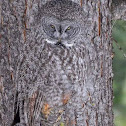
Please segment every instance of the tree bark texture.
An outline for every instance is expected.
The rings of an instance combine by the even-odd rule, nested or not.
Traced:
[[[68,109],[66,111],[75,113],[68,124],[69,117],[69,113],[62,121],[62,117],[61,117],[65,110],[59,110],[59,115],[56,120],[52,120],[56,123],[50,124],[50,125],[79,126],[113,126],[113,116],[112,107],[113,101],[112,103],[113,98],[112,81],[113,76],[112,69],[112,53],[111,30],[111,6],[112,0],[84,0],[82,1],[78,0],[74,0],[83,7],[83,9],[87,15],[88,20],[90,25],[88,25],[85,41],[87,42],[85,50],[81,50],[85,55],[83,62],[86,64],[82,66],[84,67],[79,67],[79,71],[82,73],[80,77],[80,81],[76,86],[76,90],[78,91],[78,95],[73,96],[73,98],[69,99],[69,94],[65,96],[64,103],[64,109]],[[19,58],[20,53],[22,53],[23,45],[27,42],[26,38],[27,30],[30,26],[29,20],[31,15],[32,15],[33,11],[37,10],[38,5],[40,6],[46,2],[47,0],[14,0],[2,0],[0,3],[0,126],[12,126],[20,121],[19,117],[15,115],[15,105],[16,85],[15,81],[18,63],[20,59]],[[51,111],[46,103],[44,108],[47,109],[44,114],[48,115]],[[49,122],[46,124],[42,124],[47,126]]]
[[[112,14],[113,20],[118,20],[119,19],[126,20],[126,8],[125,10],[126,6],[126,1],[124,0],[113,0],[112,5]]]

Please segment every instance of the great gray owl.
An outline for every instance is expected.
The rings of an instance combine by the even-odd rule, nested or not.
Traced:
[[[73,2],[69,0],[52,0],[38,8],[38,12],[33,15],[31,23],[31,27],[27,33],[26,40],[23,51],[20,57],[20,60],[17,72],[17,76],[16,80],[17,86],[17,95],[16,104],[17,108],[15,112],[20,118],[16,125],[39,126],[56,126],[64,124],[66,126],[76,125],[80,126],[78,122],[82,122],[83,118],[83,114],[80,108],[82,108],[83,101],[78,101],[77,97],[84,97],[82,93],[81,87],[83,84],[84,73],[87,71],[82,68],[86,64],[84,60],[86,47],[85,49],[85,42],[84,44],[86,30],[85,28],[86,20],[85,15],[82,8],[78,4]]]

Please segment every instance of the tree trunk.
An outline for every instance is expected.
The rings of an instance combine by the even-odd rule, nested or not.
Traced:
[[[60,114],[55,122],[60,122],[60,125],[69,126],[113,126],[113,121],[112,102],[113,98],[112,81],[113,76],[112,69],[112,52],[111,29],[111,0],[85,0],[81,1],[77,0],[75,1],[82,6],[85,12],[88,16],[87,18],[90,23],[90,27],[88,24],[88,32],[86,35],[86,40],[88,43],[86,46],[88,49],[84,52],[86,56],[84,60],[85,64],[84,68],[79,68],[84,74],[83,78],[76,87],[79,92],[77,96],[76,94],[67,105],[67,103],[69,96],[64,100],[65,105],[67,109],[66,111],[74,111],[74,116],[73,121],[71,118],[71,123],[67,124],[67,117],[63,117],[65,121],[61,121],[60,118],[63,112],[61,110]],[[45,3],[47,0],[43,1],[39,0],[30,1],[32,0],[4,0],[0,2],[0,126],[12,126],[20,121],[19,114],[15,115],[15,102],[16,85],[15,81],[17,68],[19,60],[19,56],[22,51],[24,43],[26,42],[26,33],[28,28],[30,27],[29,22],[29,18],[32,13],[31,10],[37,9],[37,6]],[[46,107],[48,108],[48,104]]]
[[[126,20],[126,8],[125,10],[126,6],[126,1],[124,0],[113,0],[112,5],[112,14],[113,20],[118,20],[119,19]]]

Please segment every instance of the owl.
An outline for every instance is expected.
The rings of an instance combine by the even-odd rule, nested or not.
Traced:
[[[20,59],[16,76],[16,87],[17,91],[15,101],[15,113],[14,125],[16,126],[20,125],[21,126],[27,125],[28,126],[57,126],[62,124],[67,125],[77,125],[73,122],[76,122],[80,126],[79,123],[81,123],[83,119],[83,111],[80,111],[80,105],[84,96],[82,94],[83,90],[84,80],[86,70],[83,69],[83,66],[88,64],[84,60],[85,58],[86,46],[85,38],[86,30],[85,26],[87,22],[86,19],[87,19],[86,15],[80,5],[69,0],[52,0],[47,2],[43,5],[38,7],[38,11],[32,15],[31,26],[26,33],[26,41],[22,52],[19,59]],[[18,116],[18,122],[15,121]],[[80,97],[79,99],[76,97]]]

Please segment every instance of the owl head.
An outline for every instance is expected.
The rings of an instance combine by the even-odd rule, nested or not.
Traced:
[[[63,20],[64,21],[59,20],[54,17],[45,17],[42,21],[42,27],[47,38],[46,39],[47,42],[58,46],[72,46],[74,44],[74,40],[76,39],[79,34],[81,29],[80,30],[80,25],[76,22],[75,21]]]
[[[84,25],[83,18],[84,18],[83,9],[78,4],[73,2],[69,0],[51,0],[42,6],[39,11],[38,20],[40,20],[40,22],[38,22],[42,25],[40,26],[44,33],[44,37],[47,43],[49,43],[56,46],[65,47],[70,47],[76,44],[78,39],[80,38],[80,34],[82,33],[83,23]]]

